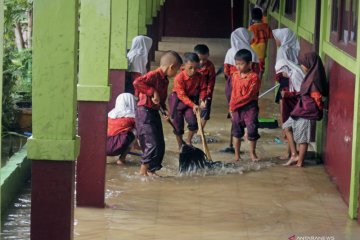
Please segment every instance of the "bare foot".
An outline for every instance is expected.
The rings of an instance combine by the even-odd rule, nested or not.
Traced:
[[[118,159],[116,163],[118,166],[122,166],[125,165],[126,161],[125,163],[125,160],[121,159]]]
[[[298,161],[296,165],[296,167],[302,168],[303,166],[303,162],[299,161]]]
[[[243,159],[239,156],[240,157],[235,157],[234,162],[236,163],[240,163],[238,162],[243,161]]]
[[[298,156],[293,156],[287,161],[288,162],[282,165],[284,166],[291,166],[297,163],[298,161]]]
[[[140,175],[143,176],[148,176],[148,174],[149,164],[142,164],[140,168]]]
[[[254,162],[256,162],[260,161],[260,159],[255,152],[254,153],[250,153],[251,160]]]

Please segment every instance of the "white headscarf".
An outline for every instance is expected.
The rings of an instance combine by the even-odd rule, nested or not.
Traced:
[[[242,49],[246,49],[250,51],[252,54],[252,62],[258,63],[259,61],[257,55],[251,47],[252,33],[251,33],[245,28],[237,28],[231,35],[231,47],[228,51],[226,55],[224,63],[226,64],[230,64],[235,66],[235,59],[234,59],[237,52]]]
[[[148,54],[152,45],[152,39],[146,36],[136,36],[132,41],[132,46],[130,50],[127,55],[129,62],[129,67],[128,71],[131,72],[137,72],[142,74],[142,75],[146,74],[147,70],[146,67],[148,60]]]
[[[275,67],[276,73],[281,73],[286,72],[289,77],[289,90],[292,92],[299,92],[301,88],[301,85],[305,77],[305,75],[300,66],[291,61],[284,58],[280,58],[276,63]]]
[[[113,119],[124,118],[135,118],[136,106],[135,96],[129,93],[122,93],[117,97],[116,102],[115,108],[111,110],[108,114],[108,117]]]
[[[279,40],[281,44],[282,45],[278,48],[277,55],[277,59],[285,58],[297,64],[298,62],[298,57],[300,49],[300,44],[295,33],[290,30],[291,29],[285,28],[281,28],[283,29],[276,29],[272,31],[275,38]]]

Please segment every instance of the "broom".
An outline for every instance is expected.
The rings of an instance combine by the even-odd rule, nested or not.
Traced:
[[[182,145],[179,156],[179,171],[180,173],[189,172],[195,172],[206,167],[208,160],[206,154],[201,150],[193,146],[186,144],[182,139]],[[173,129],[176,133],[176,129],[174,125],[170,119],[167,119],[167,121]],[[167,116],[167,115],[163,109],[160,109],[160,111],[163,116]]]

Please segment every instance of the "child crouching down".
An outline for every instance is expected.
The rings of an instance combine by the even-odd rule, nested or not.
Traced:
[[[198,129],[198,125],[196,115],[197,111],[200,111],[200,106],[203,110],[205,106],[205,100],[207,96],[207,87],[202,74],[198,70],[200,59],[196,53],[185,53],[183,70],[175,78],[173,91],[169,99],[170,114],[176,129],[175,133],[179,148],[181,149],[183,140],[184,128],[184,117],[188,125],[189,133],[186,142],[189,146],[192,142],[192,138]]]
[[[116,104],[114,109],[109,112],[108,117],[107,145],[107,156],[120,156],[116,163],[119,165],[124,164],[127,155],[136,139],[135,120],[136,105],[135,98],[132,94],[128,93],[123,93],[118,96],[116,100]]]
[[[247,137],[250,144],[250,156],[252,161],[258,161],[259,159],[256,153],[256,146],[257,140],[261,137],[258,133],[258,113],[259,115],[258,99],[261,82],[258,75],[251,70],[252,60],[252,55],[250,51],[245,49],[242,49],[236,53],[235,60],[238,71],[235,72],[232,77],[231,85],[232,92],[229,106],[232,119],[232,132],[235,149],[235,161],[241,160],[240,154],[241,140],[245,133],[245,128],[247,128]]]
[[[137,78],[134,82],[135,89],[139,94],[139,101],[137,105],[136,120],[136,126],[141,147],[143,152],[142,163],[140,170],[140,174],[144,176],[157,176],[156,172],[162,168],[162,163],[165,151],[165,144],[161,118],[159,112],[160,108],[166,110],[166,103],[169,82],[168,77],[174,77],[182,64],[182,59],[176,52],[170,51],[163,55],[160,61],[160,67],[157,69],[148,73],[141,77]]]

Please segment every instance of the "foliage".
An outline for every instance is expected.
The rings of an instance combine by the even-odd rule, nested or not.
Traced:
[[[14,102],[19,96],[18,92],[27,92],[21,96],[27,100],[31,99],[31,65],[32,59],[31,50],[24,45],[25,48],[19,48],[17,42],[16,29],[20,34],[21,38],[32,30],[28,26],[30,13],[32,12],[32,0],[5,0],[4,17],[5,22],[4,31],[4,40],[3,81],[3,97],[2,101],[3,115],[3,120],[2,124],[4,128],[13,129],[15,115],[14,108]]]

